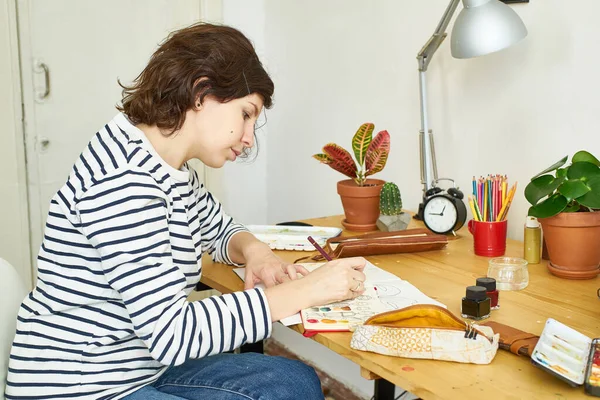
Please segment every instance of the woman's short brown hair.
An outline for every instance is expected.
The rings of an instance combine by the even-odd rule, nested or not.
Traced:
[[[126,114],[134,124],[145,123],[173,132],[181,128],[185,120],[186,111],[195,106],[197,98],[202,103],[205,97],[210,95],[223,103],[255,92],[263,98],[265,108],[271,108],[274,85],[258,58],[251,42],[238,30],[230,27],[205,23],[198,23],[171,33],[152,56],[148,64],[129,87],[119,83],[123,89],[122,105],[117,106],[118,110]]]

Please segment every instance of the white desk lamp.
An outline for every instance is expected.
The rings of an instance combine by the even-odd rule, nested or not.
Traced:
[[[527,29],[518,15],[508,6],[498,0],[462,0],[464,7],[456,19],[451,36],[451,52],[453,57],[461,59],[475,57],[495,52],[511,46],[527,36]],[[456,207],[464,206],[462,193],[455,188],[448,189],[448,195],[440,193],[444,191],[436,185],[442,180],[454,181],[448,178],[438,178],[433,138],[428,122],[426,86],[426,70],[433,56],[447,35],[446,29],[457,7],[460,0],[451,0],[434,33],[418,54],[417,58],[419,67],[420,83],[421,124],[420,141],[421,182],[423,186],[423,202],[419,206],[418,218],[423,219],[425,206],[434,196],[444,196],[455,199]],[[466,215],[462,217],[462,210],[457,210],[456,221],[450,230],[439,227],[431,229],[440,233],[447,233],[460,228],[464,222]],[[447,220],[443,225],[447,226],[453,221]],[[440,207],[444,202],[438,202]],[[439,211],[433,215],[439,216]]]

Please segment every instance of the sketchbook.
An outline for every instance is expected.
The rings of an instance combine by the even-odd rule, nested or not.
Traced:
[[[446,308],[446,306],[438,301],[427,296],[410,283],[368,262],[364,270],[366,277],[364,294],[355,299],[307,308],[295,315],[284,319],[280,322],[287,326],[299,323],[303,324],[306,336],[319,332],[352,331],[356,325],[360,325],[367,319],[373,315],[417,304],[432,304]],[[309,271],[313,271],[324,263],[306,263],[302,265]],[[240,278],[244,279],[244,268],[233,269]]]

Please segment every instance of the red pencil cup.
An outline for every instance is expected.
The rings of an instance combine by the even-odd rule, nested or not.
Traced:
[[[474,238],[474,252],[476,255],[488,257],[495,257],[504,255],[506,248],[507,226],[507,220],[496,222],[485,222],[470,220],[468,223],[468,228]]]

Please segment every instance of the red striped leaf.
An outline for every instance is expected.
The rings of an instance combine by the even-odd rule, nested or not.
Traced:
[[[334,143],[328,143],[323,148],[323,152],[332,160],[326,163],[334,169],[351,178],[355,178],[357,174],[357,168],[356,164],[352,158],[351,154],[340,146]]]
[[[364,165],[366,152],[372,140],[372,135],[374,128],[374,124],[370,123],[363,123],[359,128],[355,134],[352,140],[352,148],[359,166],[361,167]]]
[[[379,172],[385,167],[390,149],[390,134],[385,130],[378,133],[370,144],[366,154],[365,176],[369,176]]]

